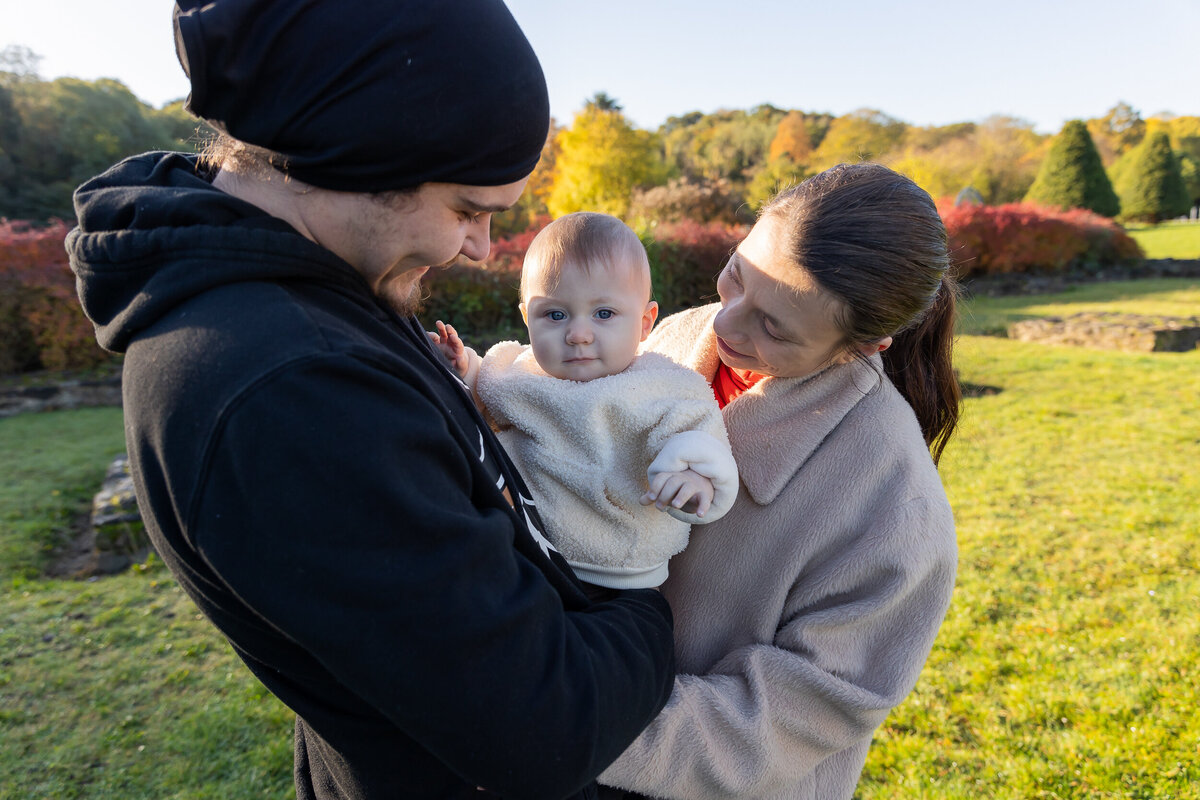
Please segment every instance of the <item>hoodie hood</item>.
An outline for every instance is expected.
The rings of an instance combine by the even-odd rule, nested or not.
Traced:
[[[219,286],[242,281],[271,280],[325,281],[342,291],[371,297],[366,282],[344,260],[300,235],[291,225],[213,187],[210,177],[198,171],[196,157],[173,153],[149,153],[129,158],[80,186],[74,199],[79,226],[69,233],[65,243],[83,310],[95,326],[98,343],[110,351],[123,353],[133,336],[188,299]]]

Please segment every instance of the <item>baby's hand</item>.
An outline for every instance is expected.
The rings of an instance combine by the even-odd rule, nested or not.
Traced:
[[[439,320],[436,322],[437,332],[428,332],[431,341],[440,351],[452,368],[458,373],[460,377],[464,377],[470,364],[470,358],[466,348],[454,327]]]
[[[715,491],[711,480],[690,469],[677,472],[661,472],[656,475],[650,485],[649,490],[640,500],[642,506],[654,503],[659,510],[664,510],[670,506],[702,518],[710,507]]]

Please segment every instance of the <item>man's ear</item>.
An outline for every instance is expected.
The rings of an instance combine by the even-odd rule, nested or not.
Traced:
[[[641,341],[645,341],[653,327],[658,316],[659,308],[656,301],[652,300],[648,302],[642,317],[642,328]]]
[[[518,306],[525,325],[528,327],[528,315],[526,303],[522,302]]]
[[[893,341],[893,337],[887,336],[873,343],[861,345],[859,347],[859,352],[864,356],[868,357],[877,353],[881,353],[889,348]]]

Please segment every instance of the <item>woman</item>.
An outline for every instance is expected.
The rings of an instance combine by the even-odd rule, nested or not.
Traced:
[[[696,369],[713,382],[742,477],[741,493],[726,518],[704,527],[672,564],[663,590],[676,615],[676,651],[680,674],[666,708],[600,780],[645,796],[672,798],[851,798],[874,731],[913,687],[949,604],[957,564],[953,518],[935,464],[955,427],[961,397],[950,361],[956,290],[948,265],[945,230],[928,195],[908,179],[877,164],[837,166],[774,198],[718,277],[719,305],[687,310],[662,322],[645,345]]]

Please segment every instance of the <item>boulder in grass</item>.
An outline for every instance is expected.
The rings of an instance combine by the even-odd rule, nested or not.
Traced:
[[[1083,312],[1065,317],[1049,317],[1019,321],[1008,326],[1008,337],[1017,340],[1135,352],[1181,352],[1193,350],[1200,346],[1200,317],[1173,317],[1101,312]]]
[[[150,548],[135,496],[127,455],[119,455],[110,465],[102,487],[93,500],[91,524],[94,535],[95,572],[109,574],[121,571],[133,563],[142,561],[148,555]]]

